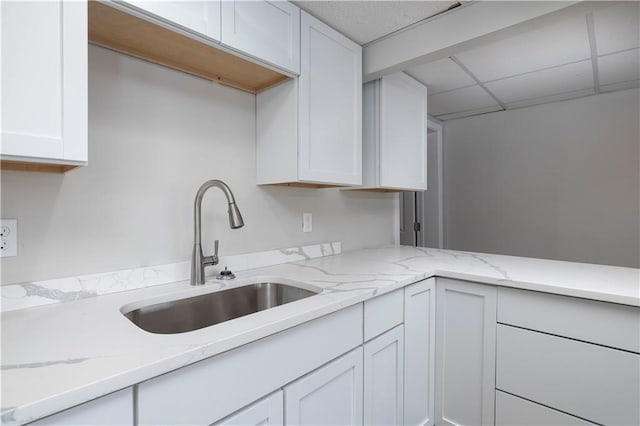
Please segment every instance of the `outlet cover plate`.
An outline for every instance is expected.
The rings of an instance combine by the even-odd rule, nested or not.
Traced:
[[[0,219],[0,248],[0,257],[14,257],[18,255],[17,247],[18,245],[18,232],[17,219]]]

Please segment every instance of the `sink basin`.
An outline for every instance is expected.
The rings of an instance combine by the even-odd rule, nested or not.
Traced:
[[[142,329],[152,333],[163,334],[170,334],[181,333],[200,329],[236,318],[312,296],[319,292],[275,282],[262,282],[170,301],[148,305],[123,313],[129,320]]]

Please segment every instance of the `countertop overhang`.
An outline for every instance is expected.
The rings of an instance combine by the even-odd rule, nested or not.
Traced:
[[[62,303],[2,313],[2,424],[23,424],[218,354],[429,277],[445,277],[507,287],[531,290],[640,307],[640,269],[405,246],[386,246],[347,252],[341,254],[244,271],[237,274],[239,279],[255,277],[279,277],[304,282],[325,290],[319,295],[199,330],[175,335],[152,334],[137,328],[120,313],[124,305],[165,295],[189,295],[234,286],[233,282],[221,283],[214,280],[196,289],[185,281]]]

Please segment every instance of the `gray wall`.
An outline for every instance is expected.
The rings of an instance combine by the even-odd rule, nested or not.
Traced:
[[[212,250],[214,236],[221,241],[221,254],[233,254],[330,241],[342,241],[345,250],[393,242],[395,228],[397,195],[276,187],[255,186],[255,96],[95,47],[89,47],[89,166],[61,174],[2,171],[1,217],[19,219],[19,257],[2,259],[2,284],[45,279],[182,261],[190,259],[193,234],[193,198],[199,185],[207,179],[218,178],[225,180],[233,190],[247,225],[239,230],[229,230],[223,194],[213,190],[205,197],[203,208],[203,235],[206,253]],[[301,233],[302,212],[313,212],[313,233]]]
[[[445,124],[444,172],[445,216],[445,244],[446,248],[635,267],[639,266],[639,121],[639,90],[634,89],[568,101],[450,121]]]

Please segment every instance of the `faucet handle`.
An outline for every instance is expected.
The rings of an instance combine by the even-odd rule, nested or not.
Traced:
[[[219,242],[220,241],[216,239],[214,242],[214,257],[217,258],[218,256]]]

